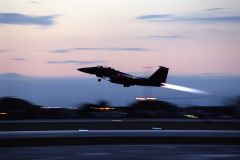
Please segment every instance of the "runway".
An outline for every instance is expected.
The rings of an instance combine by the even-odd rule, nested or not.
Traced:
[[[234,131],[212,130],[163,130],[159,129],[149,130],[88,130],[81,129],[77,130],[67,130],[45,131],[0,131],[0,146],[4,147],[9,146],[9,147],[20,146],[43,146],[62,145],[60,146],[69,145],[78,145],[115,144],[179,144],[240,144],[240,131]]]
[[[222,120],[200,119],[68,119],[58,119],[56,120],[0,120],[0,131],[35,131],[44,130],[48,131],[53,130],[76,130],[80,129],[95,130],[150,130],[153,128],[160,128],[164,130],[240,130],[240,120]]]
[[[85,160],[104,159],[108,160],[131,159],[135,160],[142,159],[156,160],[159,159],[170,160],[174,159],[209,160],[236,160],[240,159],[240,130],[235,128],[230,130],[237,121],[215,121],[211,123],[211,121],[172,121],[150,120],[146,122],[144,127],[139,124],[146,121],[138,120],[118,120],[93,120],[87,121],[77,120],[48,121],[50,120],[24,121],[6,121],[1,123],[8,127],[8,124],[17,126],[18,129],[23,128],[33,127],[34,130],[8,130],[0,131],[0,160],[13,160],[17,159],[34,160],[49,160],[56,159],[73,160],[78,159]],[[194,130],[178,129],[174,129],[179,124],[184,127],[184,123],[190,126],[197,126]],[[208,127],[213,128],[217,126],[217,130],[196,129],[203,125],[208,123]],[[60,130],[54,130],[54,124],[59,125]],[[100,129],[104,124],[109,124],[105,129]],[[164,129],[169,123],[172,129]],[[129,128],[132,124],[134,128],[133,130],[123,128],[125,127]],[[44,126],[40,130],[36,130],[38,126]],[[92,127],[97,125],[97,129],[88,129]],[[70,124],[70,128],[64,129],[64,128]],[[227,127],[227,130],[222,130],[221,128]],[[112,129],[121,126],[118,130]],[[138,128],[151,128],[149,129],[136,129]],[[30,126],[20,126],[28,124]],[[223,124],[226,126],[219,126]],[[88,126],[90,123],[91,127]]]
[[[116,137],[169,137],[215,137],[236,138],[240,138],[240,131],[231,131],[209,130],[163,130],[159,129],[149,130],[90,130],[81,129],[77,130],[67,130],[45,131],[4,131],[0,132],[0,138],[2,139],[15,138],[44,138],[65,137]]]

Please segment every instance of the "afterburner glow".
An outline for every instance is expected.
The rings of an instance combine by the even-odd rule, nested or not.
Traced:
[[[187,87],[180,86],[171,84],[163,83],[163,86],[161,87],[166,88],[176,90],[187,92],[198,94],[206,94],[204,95],[210,94],[206,92],[201,90],[191,88]]]

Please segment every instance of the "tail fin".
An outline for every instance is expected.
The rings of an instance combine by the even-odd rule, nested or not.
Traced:
[[[149,80],[152,81],[150,82],[154,84],[158,84],[160,85],[161,83],[165,83],[167,78],[168,72],[169,69],[165,67],[159,66],[160,68],[149,77]]]

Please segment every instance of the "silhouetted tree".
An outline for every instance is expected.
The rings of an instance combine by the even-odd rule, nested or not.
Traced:
[[[41,111],[40,106],[35,105],[25,100],[24,100],[17,98],[9,97],[5,97],[0,99],[0,112],[5,112],[7,113],[7,117],[12,118],[33,118],[38,116],[40,109]]]
[[[100,106],[109,106],[109,102],[108,102],[105,100],[100,100],[100,102],[99,100],[97,104]]]

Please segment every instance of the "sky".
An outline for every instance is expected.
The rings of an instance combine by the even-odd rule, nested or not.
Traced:
[[[226,77],[239,76],[240,72],[239,62],[240,58],[240,0],[170,0],[166,1],[160,0],[60,0],[0,0],[0,74],[2,75],[10,73],[46,79],[50,78],[90,78],[91,76],[80,72],[76,70],[77,68],[101,65],[109,66],[124,72],[137,75],[150,74],[160,66],[165,66],[170,68],[169,76],[200,76],[209,77],[218,75]],[[211,88],[206,80],[204,84],[194,83],[197,89],[206,88]],[[235,80],[233,89],[236,96],[240,92],[238,83]],[[9,92],[5,89],[1,96],[14,95],[14,92]],[[115,88],[111,91],[119,91],[119,88]],[[228,84],[233,81],[223,81]],[[214,92],[219,90],[216,86]],[[187,82],[191,83],[188,78]],[[96,96],[95,99],[100,98]]]
[[[239,52],[240,48],[240,4],[239,0],[174,0],[167,1],[157,0],[152,1],[146,0],[90,0],[86,1],[82,0],[77,1],[73,0],[0,0],[0,58],[3,63],[0,63],[0,73],[7,73],[11,72],[28,75],[39,76],[88,76],[83,73],[76,72],[76,68],[98,65],[105,65],[113,67],[126,72],[143,72],[145,66],[152,67],[154,71],[159,65],[165,66],[170,68],[170,73],[175,75],[189,74],[218,73],[234,75],[239,75],[240,71],[239,62],[240,56]]]

